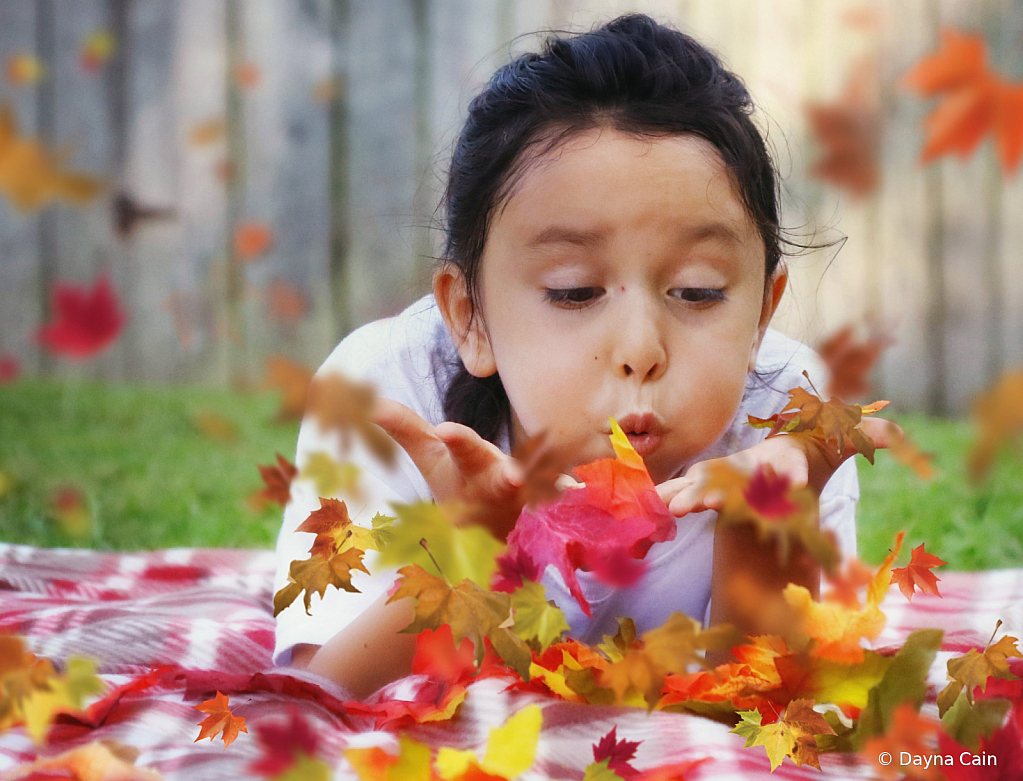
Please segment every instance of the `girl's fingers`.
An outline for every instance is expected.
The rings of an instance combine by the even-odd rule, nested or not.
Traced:
[[[521,466],[494,445],[481,437],[472,429],[463,425],[451,422],[443,422],[436,427],[437,436],[445,445],[457,469],[465,479],[482,478],[480,488],[484,494],[492,492],[499,496],[510,495],[524,485],[524,474]]]
[[[435,428],[411,409],[397,401],[383,397],[376,397],[372,415],[372,422],[379,426],[404,449],[415,464],[424,474],[428,471],[427,467],[436,456],[441,445],[435,432]]]
[[[900,444],[905,440],[905,434],[902,428],[893,422],[882,418],[864,417],[861,423],[864,432],[871,438],[878,449],[890,448]]]

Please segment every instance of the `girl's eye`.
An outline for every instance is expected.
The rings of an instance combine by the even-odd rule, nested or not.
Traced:
[[[601,288],[597,287],[578,287],[580,288],[558,289],[545,289],[544,294],[547,301],[556,304],[569,307],[576,307],[584,305],[597,298],[601,292]]]
[[[700,304],[707,304],[722,300],[725,298],[723,289],[704,288],[676,288],[669,292],[675,297],[685,302]]]

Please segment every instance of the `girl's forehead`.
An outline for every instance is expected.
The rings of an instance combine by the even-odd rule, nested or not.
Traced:
[[[744,205],[734,179],[717,149],[705,139],[692,135],[640,136],[605,127],[572,134],[553,145],[542,146],[520,169],[492,226],[492,238],[510,231],[528,243],[557,234],[605,232],[617,228],[650,227],[690,234],[709,233],[747,243],[760,244],[760,237]]]

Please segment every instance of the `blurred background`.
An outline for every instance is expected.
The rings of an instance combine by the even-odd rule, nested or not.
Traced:
[[[498,65],[539,44],[538,30],[581,31],[625,11],[644,11],[701,39],[746,81],[784,180],[784,221],[794,241],[838,243],[790,258],[791,283],[774,326],[821,351],[848,380],[845,396],[864,402],[882,397],[945,475],[925,484],[901,463],[865,476],[861,529],[880,524],[867,550],[885,550],[894,528],[945,523],[966,567],[1004,561],[1023,561],[1023,532],[982,531],[988,520],[1023,529],[1018,455],[991,462],[984,483],[965,478],[967,453],[984,435],[966,421],[978,398],[1023,366],[1023,181],[1023,0],[232,0],[2,0],[0,15],[0,538],[19,542],[125,547],[195,544],[255,546],[272,544],[281,510],[263,495],[254,463],[292,457],[308,376],[351,328],[398,311],[428,290],[429,272],[441,245],[438,205],[451,146],[469,101]],[[1012,385],[993,426],[1004,434],[1020,429]]]

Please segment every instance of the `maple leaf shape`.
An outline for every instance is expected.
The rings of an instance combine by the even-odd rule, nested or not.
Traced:
[[[874,463],[875,444],[860,426],[863,415],[874,413],[888,405],[889,401],[879,401],[867,406],[845,404],[837,400],[824,401],[816,395],[798,386],[789,391],[790,401],[780,412],[768,418],[758,418],[749,414],[749,424],[755,428],[770,428],[769,437],[783,433],[806,434],[833,448],[838,457],[843,458],[848,450],[864,455],[870,463]]]
[[[523,586],[511,593],[511,603],[514,619],[512,631],[527,642],[535,643],[534,648],[543,651],[570,629],[563,612],[553,603],[546,599],[546,593],[542,584],[526,581]]]
[[[817,498],[808,487],[794,489],[788,476],[776,474],[770,464],[759,464],[750,476],[725,460],[717,459],[708,463],[708,472],[705,485],[707,492],[717,492],[722,498],[722,505],[718,511],[717,522],[723,526],[754,523],[760,540],[773,539],[778,540],[778,555],[783,565],[789,560],[792,540],[802,544],[828,572],[836,565],[839,555],[833,538],[818,528],[819,508]]]
[[[879,767],[881,777],[887,779],[903,775],[903,770],[897,764],[880,765],[879,757],[884,753],[897,758],[903,751],[912,756],[928,756],[934,754],[934,749],[929,741],[940,735],[940,725],[936,721],[920,716],[912,704],[906,702],[898,706],[894,712],[891,725],[884,735],[872,737],[865,744],[860,752],[861,757]],[[928,768],[913,767],[913,778],[931,781],[942,781],[944,777],[940,768],[932,766]]]
[[[262,751],[261,757],[248,766],[248,772],[258,774],[267,778],[275,778],[295,767],[302,756],[315,757],[319,747],[320,740],[313,728],[294,705],[289,709],[286,722],[261,720],[255,727],[255,738]]]
[[[120,308],[118,299],[106,275],[100,274],[92,288],[80,288],[57,281],[51,291],[53,309],[56,314],[56,320],[40,328],[37,333],[37,340],[51,351],[79,360],[90,357],[107,348],[121,334],[127,318]]]
[[[822,715],[813,710],[811,700],[799,699],[790,702],[782,718],[774,723],[763,725],[760,711],[738,711],[741,721],[730,731],[746,738],[745,748],[763,746],[770,760],[772,773],[781,763],[786,755],[798,766],[808,764],[820,771],[818,747],[814,735],[835,735],[834,731]]]
[[[282,355],[272,355],[266,359],[264,377],[261,383],[261,388],[266,390],[273,389],[282,391],[280,406],[275,421],[281,422],[301,420],[305,411],[308,390],[313,377],[312,371]]]
[[[937,52],[922,59],[902,76],[902,85],[925,96],[931,96],[970,85],[988,73],[986,46],[982,36],[963,34],[952,28],[944,28],[941,32],[941,47]]]
[[[390,531],[390,539],[380,558],[381,567],[415,563],[429,567],[431,555],[444,575],[456,582],[467,577],[481,585],[487,584],[497,565],[495,559],[505,546],[486,529],[477,525],[460,525],[458,521],[465,507],[452,503],[438,504],[428,501],[409,504],[391,503],[399,521]],[[424,539],[429,543],[429,555],[420,543]]]
[[[895,340],[890,334],[880,332],[876,326],[864,339],[858,338],[856,325],[851,323],[842,327],[815,346],[815,350],[829,368],[829,384],[826,391],[829,397],[850,400],[866,396],[871,388],[869,376],[881,355]]]
[[[822,155],[810,171],[814,176],[849,190],[854,196],[862,197],[876,190],[879,179],[880,119],[876,92],[876,65],[864,60],[854,71],[841,96],[831,103],[811,103],[806,106],[807,118],[812,131],[822,149]]]
[[[4,103],[0,108],[0,191],[7,196],[15,207],[22,211],[35,211],[57,199],[62,199],[81,204],[93,199],[102,189],[102,184],[98,179],[82,174],[63,170],[68,152],[54,152],[44,148],[37,139],[19,136],[15,114],[10,105]]]
[[[259,222],[249,222],[237,226],[234,235],[234,252],[239,261],[248,262],[266,253],[273,244],[273,231],[267,224]]]
[[[743,642],[744,637],[729,625],[719,625],[704,630],[699,622],[681,613],[673,612],[662,626],[643,634],[638,647],[630,648],[619,661],[612,662],[600,673],[599,682],[613,690],[619,702],[630,688],[640,692],[651,709],[659,699],[665,677],[672,672],[684,672],[689,664],[706,665],[705,658],[697,651],[726,650]]]
[[[55,756],[37,760],[31,763],[23,764],[4,772],[3,781],[40,781],[64,779],[71,781],[161,781],[163,776],[152,770],[134,767],[134,763],[139,753],[137,749],[108,740],[99,740],[64,752]]]
[[[192,707],[201,712],[209,714],[200,724],[200,733],[193,743],[208,737],[212,742],[218,734],[222,736],[225,750],[237,737],[240,732],[247,732],[244,718],[234,715],[229,708],[229,697],[218,690],[214,698],[205,701]]]
[[[584,769],[583,781],[620,781],[623,777],[610,767],[610,759],[603,759],[589,764]]]
[[[323,497],[331,497],[342,493],[354,500],[362,499],[362,493],[359,483],[361,470],[357,464],[350,462],[339,464],[325,451],[317,451],[310,454],[298,475],[299,479],[308,479],[315,483],[317,495]]]
[[[643,573],[643,564],[634,560],[644,557],[653,543],[673,539],[677,528],[675,520],[659,496],[642,460],[616,422],[612,420],[611,442],[617,456],[576,467],[575,472],[585,483],[584,487],[565,491],[555,502],[523,510],[507,540],[508,550],[497,559],[499,573],[494,582],[494,589],[509,591],[519,587],[525,579],[540,582],[547,565],[555,565],[570,592],[588,616],[591,612],[575,571],[579,569],[591,570],[605,582],[622,587],[634,584]]]
[[[1017,679],[1008,666],[1008,658],[1023,658],[1017,646],[1018,638],[1006,635],[992,645],[992,641],[1002,623],[999,619],[993,634],[982,652],[972,647],[964,656],[948,660],[947,670],[950,683],[938,694],[939,715],[943,716],[952,705],[965,687],[966,696],[970,704],[974,704],[974,690],[979,687],[983,693],[991,678],[1010,680]]]
[[[593,746],[593,757],[595,762],[607,760],[609,768],[623,778],[631,778],[639,773],[629,762],[634,758],[640,741],[617,740],[616,725]]]
[[[973,482],[978,482],[988,474],[996,454],[1003,445],[1023,433],[1023,371],[1005,373],[991,388],[976,397],[972,404],[974,424],[979,433],[968,458],[968,472]]]
[[[283,509],[290,500],[290,484],[298,472],[295,466],[289,462],[277,452],[277,466],[269,465],[256,465],[266,486],[263,490],[255,494],[259,499],[278,503]]]
[[[404,597],[413,597],[417,600],[414,621],[401,631],[405,633],[417,633],[425,629],[436,629],[445,624],[450,625],[453,637],[457,640],[467,637],[473,642],[477,667],[482,663],[485,651],[484,638],[488,638],[501,658],[524,679],[528,681],[531,653],[523,641],[508,628],[511,618],[511,601],[509,595],[487,591],[466,577],[455,588],[441,578],[430,574],[416,563],[397,570],[401,577],[399,587],[389,599],[388,604]]]
[[[474,752],[442,747],[438,750],[435,765],[439,776],[446,781],[509,781],[518,777],[533,765],[542,722],[542,709],[536,705],[529,705],[515,713],[502,726],[491,728],[482,762],[478,760]]]
[[[316,418],[323,428],[336,428],[341,435],[342,447],[347,448],[351,434],[357,433],[373,454],[388,464],[393,464],[397,445],[381,428],[372,422],[375,394],[373,386],[367,383],[351,380],[336,371],[314,376],[308,390],[306,413]]]
[[[930,593],[940,597],[937,585],[938,579],[929,569],[947,564],[939,558],[931,554],[925,553],[923,542],[918,548],[913,549],[910,563],[905,567],[892,569],[892,578],[897,584],[907,600],[911,601],[916,588],[919,587],[922,593]]]

